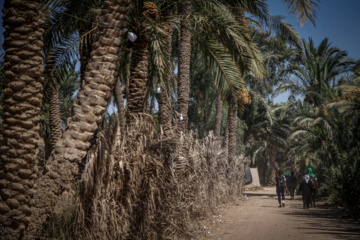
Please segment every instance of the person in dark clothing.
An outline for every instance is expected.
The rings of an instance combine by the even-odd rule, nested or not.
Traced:
[[[310,180],[310,176],[309,175],[305,175],[301,183],[300,182],[299,191],[303,192],[302,193],[303,203],[303,208],[309,208],[310,205],[312,200],[312,194],[311,190],[313,186],[312,185]]]
[[[291,172],[288,182],[288,186],[290,194],[290,196],[292,200],[294,199],[294,195],[295,189],[297,185],[297,180],[295,176],[294,175],[294,171],[291,171]]]
[[[312,207],[315,207],[315,202],[316,194],[318,190],[318,184],[316,175],[314,174],[312,168],[308,168],[308,175],[310,176],[311,186],[312,184],[311,193],[311,203]]]
[[[284,193],[289,194],[290,194],[289,191],[289,181],[290,177],[289,172],[286,172],[285,175],[286,181],[288,188],[288,190]]]
[[[274,184],[276,184],[276,190],[278,198],[279,206],[280,207],[285,207],[285,196],[284,194],[286,190],[287,192],[287,185],[285,176],[283,175],[281,170],[277,170],[275,178],[273,180]],[[282,198],[282,202],[281,204],[281,200]]]

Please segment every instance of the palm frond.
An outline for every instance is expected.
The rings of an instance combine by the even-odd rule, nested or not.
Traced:
[[[291,14],[296,16],[298,21],[301,25],[302,26],[305,22],[306,21],[310,21],[315,27],[316,10],[315,10],[318,6],[318,4],[319,0],[284,0],[287,5]]]
[[[229,99],[232,91],[238,92],[240,89],[244,87],[244,83],[242,79],[242,75],[235,63],[233,58],[222,45],[215,41],[213,41],[198,39],[199,44],[203,54],[209,67],[212,71],[216,84],[220,93],[224,98]]]

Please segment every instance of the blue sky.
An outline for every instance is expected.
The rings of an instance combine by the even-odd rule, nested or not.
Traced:
[[[288,11],[283,0],[269,0],[268,2],[271,14],[276,15],[281,15],[286,17],[285,21],[291,23],[299,33],[302,38],[312,37],[316,45],[320,43],[323,39],[327,37],[333,45],[347,51],[350,57],[357,59],[360,59],[360,15],[359,11],[360,7],[360,0],[322,0],[317,11],[316,28],[311,24],[306,24],[306,22],[302,28],[297,22],[295,16],[289,16]],[[4,29],[2,26],[2,18],[0,21],[0,44],[3,45],[3,35]],[[287,94],[276,97],[275,101],[287,101]],[[3,8],[4,0],[0,0],[0,7]]]
[[[316,46],[325,38],[329,38],[330,42],[332,42],[332,46],[335,46],[347,51],[349,56],[356,59],[360,59],[360,16],[359,12],[360,6],[360,0],[322,0],[317,11],[316,28],[311,24],[305,23],[303,27],[298,24],[295,16],[290,16],[288,13],[287,8],[282,0],[270,0],[268,2],[270,9],[270,13],[273,15],[281,15],[286,17],[285,21],[291,23],[299,33],[302,38],[307,38],[312,37]],[[274,99],[275,102],[286,102],[288,94],[283,94]]]
[[[287,9],[282,0],[270,0],[269,3],[271,15],[281,15],[287,17],[286,21],[293,25],[299,33],[302,38],[312,37],[317,45],[325,38],[328,37],[333,44],[335,46],[347,51],[350,57],[357,59],[360,59],[360,33],[359,29],[360,21],[360,16],[359,12],[360,6],[360,0],[322,0],[317,11],[316,28],[311,24],[306,24],[301,28],[296,21],[296,16],[289,16]]]

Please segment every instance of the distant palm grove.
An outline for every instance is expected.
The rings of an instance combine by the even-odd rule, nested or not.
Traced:
[[[211,217],[218,206],[242,198],[244,188],[244,174],[247,167],[257,167],[262,186],[269,184],[277,169],[294,173],[300,178],[310,166],[319,178],[319,197],[346,208],[353,217],[360,216],[360,64],[344,51],[331,44],[331,39],[325,39],[317,45],[311,38],[305,40],[280,16],[271,16],[266,0],[156,0],[152,2],[140,0],[5,0],[3,12],[4,41],[0,68],[0,239],[196,239],[200,219]],[[318,0],[283,0],[284,4],[300,24],[314,24]],[[271,99],[283,93],[289,94],[287,103],[276,103]]]

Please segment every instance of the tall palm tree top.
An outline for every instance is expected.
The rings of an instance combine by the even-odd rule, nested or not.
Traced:
[[[346,74],[352,71],[357,61],[347,57],[347,53],[336,47],[333,47],[326,37],[316,48],[312,39],[310,37],[308,41],[303,40],[303,51],[298,51],[298,58],[292,61],[288,66],[287,71],[289,75],[285,83],[280,86],[277,90],[278,94],[287,90],[291,90],[292,96],[299,95],[305,96],[305,101],[316,106],[320,105],[327,99],[333,98],[334,94],[334,89],[337,84],[339,79]]]

